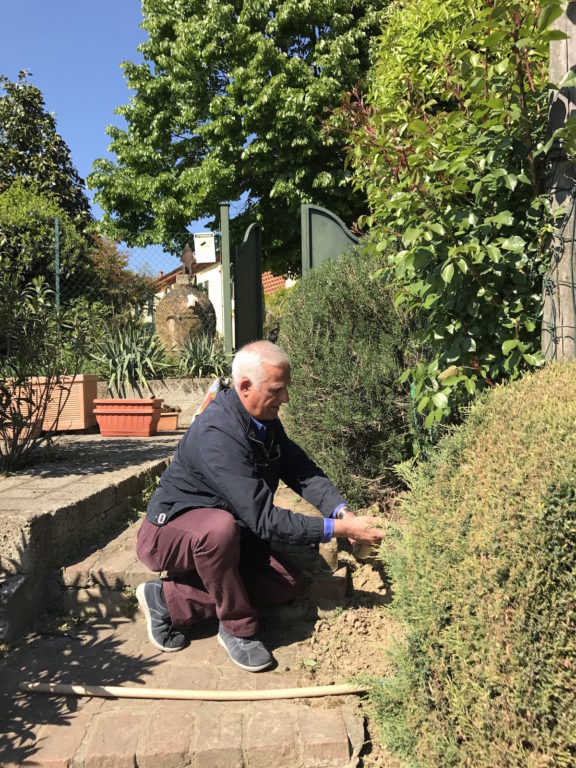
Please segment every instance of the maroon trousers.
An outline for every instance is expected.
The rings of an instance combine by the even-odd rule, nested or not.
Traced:
[[[145,519],[138,532],[137,553],[140,560],[153,571],[165,571],[164,594],[174,627],[182,628],[215,616],[220,620],[227,631],[236,636],[247,638],[258,631],[257,605],[283,603],[291,600],[302,590],[303,578],[299,571],[290,563],[277,555],[272,556],[269,544],[259,539],[248,529],[241,528],[230,513],[222,509],[200,508],[186,511],[159,527]]]

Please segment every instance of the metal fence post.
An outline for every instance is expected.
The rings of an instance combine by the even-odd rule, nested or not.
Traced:
[[[56,311],[59,312],[60,308],[60,259],[59,236],[59,220],[57,216],[54,221],[54,233],[55,237],[54,246],[55,270],[55,301]]]
[[[226,354],[231,354],[233,350],[232,298],[231,264],[230,247],[229,222],[229,204],[220,204],[220,221],[222,254],[221,258],[222,266],[223,315],[224,335],[224,346]]]

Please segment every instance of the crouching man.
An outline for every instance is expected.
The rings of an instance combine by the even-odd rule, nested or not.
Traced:
[[[181,650],[187,643],[186,630],[197,622],[216,616],[219,621],[218,640],[238,667],[255,673],[270,667],[274,659],[258,637],[258,605],[290,602],[302,589],[302,576],[286,559],[271,553],[271,543],[310,544],[329,541],[332,536],[376,543],[384,536],[377,519],[353,515],[339,491],[304,451],[288,438],[278,417],[281,405],[289,402],[290,363],[285,351],[268,341],[257,341],[242,348],[234,357],[232,372],[234,388],[220,392],[214,401],[196,418],[183,437],[150,502],[138,534],[137,553],[141,561],[153,571],[166,571],[166,578],[140,584],[135,593],[146,619],[149,639],[156,648],[168,652]],[[303,515],[275,506],[273,498],[280,480],[323,513],[323,518]]]

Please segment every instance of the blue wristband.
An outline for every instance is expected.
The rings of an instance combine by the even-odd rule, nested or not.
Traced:
[[[323,522],[324,524],[324,531],[322,539],[321,538],[322,543],[327,543],[332,537],[334,533],[334,520],[330,518],[324,518]]]

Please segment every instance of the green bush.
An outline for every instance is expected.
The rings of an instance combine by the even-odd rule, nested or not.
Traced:
[[[399,522],[383,553],[389,567],[395,595],[394,610],[406,627],[406,641],[396,650],[397,676],[375,687],[372,700],[385,742],[412,766],[497,768],[576,765],[576,364],[553,366],[510,385],[498,387],[473,408],[465,424],[441,442],[429,462],[403,473],[411,488],[399,508]]]
[[[566,5],[558,0],[515,0],[511,2],[486,2],[482,0],[405,0],[390,4],[374,62],[369,94],[351,98],[346,118],[353,127],[349,149],[354,185],[366,194],[371,213],[363,219],[376,243],[390,253],[388,268],[397,287],[398,302],[427,316],[422,338],[428,349],[427,360],[410,366],[419,406],[426,428],[458,414],[459,409],[492,383],[512,380],[540,365],[540,321],[544,274],[550,261],[547,233],[551,224],[549,195],[544,191],[548,118],[549,43],[561,32],[548,28]],[[572,145],[572,135],[562,139],[563,150]]]
[[[0,473],[17,470],[28,463],[34,450],[52,437],[49,429],[42,435],[40,428],[46,416],[50,393],[62,374],[76,375],[86,354],[87,323],[81,323],[76,315],[66,309],[57,312],[54,294],[40,278],[35,278],[31,283],[23,285],[18,276],[3,268],[0,261]],[[35,384],[32,377],[45,376],[45,385]],[[62,399],[60,409],[64,407],[66,399]]]
[[[18,277],[23,286],[36,277],[42,278],[53,288],[55,284],[55,219],[59,221],[60,280],[63,304],[81,294],[92,281],[88,257],[89,241],[75,225],[68,215],[59,207],[54,197],[40,192],[36,185],[18,179],[6,190],[0,193],[0,260],[2,267]]]
[[[284,308],[279,343],[290,355],[292,362],[291,402],[285,417],[287,429],[336,483],[351,504],[363,505],[379,499],[385,488],[393,479],[392,467],[406,455],[409,432],[406,420],[405,396],[398,383],[408,336],[407,326],[394,307],[389,289],[381,281],[371,281],[370,275],[380,264],[359,251],[310,271],[295,287]]]
[[[293,285],[278,289],[273,293],[264,296],[265,311],[264,328],[263,338],[268,338],[270,334],[277,333],[281,325],[284,310],[293,289]]]

